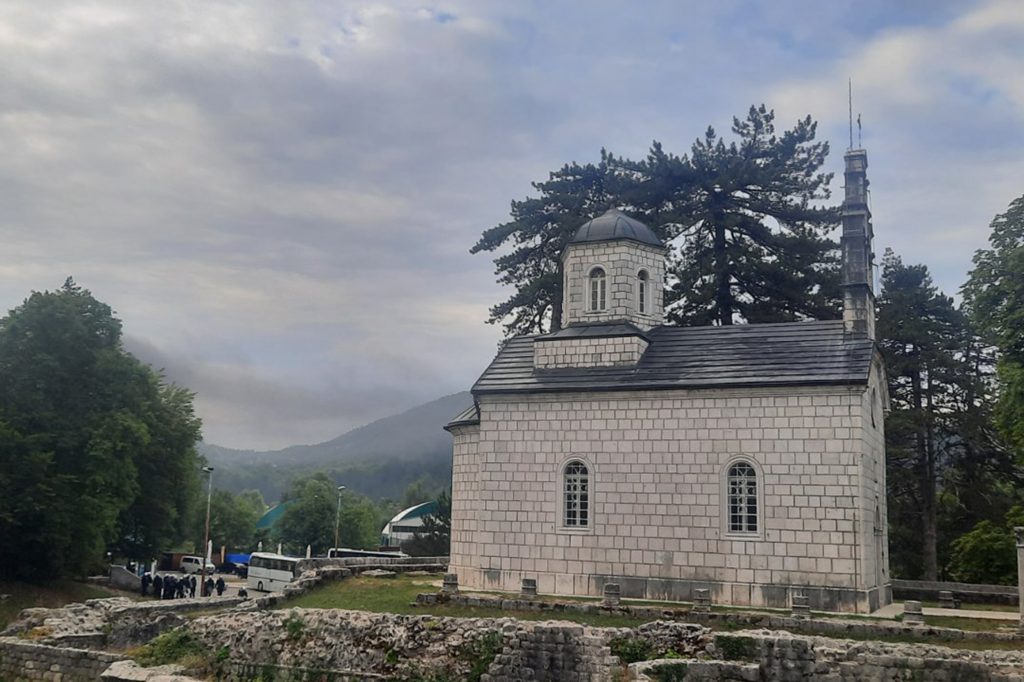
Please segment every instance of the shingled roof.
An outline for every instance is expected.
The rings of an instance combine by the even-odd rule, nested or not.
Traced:
[[[754,324],[712,327],[656,327],[646,332],[650,344],[637,366],[535,370],[533,363],[533,345],[536,337],[519,337],[509,341],[472,388],[473,394],[520,392],[585,391],[816,385],[851,385],[867,383],[874,345],[870,339],[845,334],[842,320],[769,324]]]

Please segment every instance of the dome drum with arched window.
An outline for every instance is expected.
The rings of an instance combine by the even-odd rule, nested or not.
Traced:
[[[563,254],[563,294],[562,327],[613,322],[629,323],[644,331],[663,323],[663,286],[666,248],[650,228],[616,209],[612,209],[579,227]]]

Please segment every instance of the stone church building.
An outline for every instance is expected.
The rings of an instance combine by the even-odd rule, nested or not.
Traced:
[[[714,603],[788,608],[792,594],[807,594],[811,608],[864,613],[891,602],[887,547],[883,410],[887,402],[884,368],[875,342],[871,217],[867,202],[866,151],[846,152],[842,236],[844,304],[843,320],[683,328],[663,325],[663,289],[666,248],[647,226],[614,209],[580,227],[563,254],[564,290],[562,330],[510,340],[473,386],[474,405],[447,425],[454,439],[450,569],[464,587],[518,592],[522,578],[535,578],[541,594],[600,596],[606,582],[619,583],[623,597],[689,601],[696,588],[709,588]]]

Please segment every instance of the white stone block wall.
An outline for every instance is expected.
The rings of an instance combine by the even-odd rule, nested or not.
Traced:
[[[480,475],[480,461],[478,453],[479,426],[472,425],[453,427],[451,430],[454,441],[453,451],[451,544],[450,555],[469,556],[474,552],[479,529],[476,513],[479,505]]]
[[[541,369],[550,369],[574,367],[628,366],[637,365],[649,343],[639,336],[618,337],[588,338],[565,338],[534,342],[534,367]]]
[[[740,604],[765,604],[769,587],[812,586],[825,590],[867,590],[875,585],[859,563],[863,556],[862,481],[865,437],[862,433],[864,387],[833,387],[478,396],[482,422],[475,433],[456,434],[453,486],[453,535],[451,569],[467,587],[517,591],[522,577],[536,577],[541,594],[597,594],[594,577],[631,577],[645,580],[644,596],[659,598],[658,589],[674,581],[705,582],[715,588],[715,600]],[[751,461],[760,472],[760,531],[753,536],[729,534],[725,524],[725,470],[739,456]],[[571,457],[586,461],[592,477],[592,526],[584,531],[562,529],[562,469]],[[866,602],[843,607],[866,610]]]
[[[646,330],[663,322],[663,302],[665,269],[664,249],[627,240],[610,241],[570,244],[563,257],[563,304],[562,323],[564,327],[571,324],[627,320]],[[592,269],[599,266],[606,272],[606,310],[599,312],[589,312],[589,276]],[[647,271],[650,290],[646,312],[642,314],[638,311],[637,275],[642,270]]]
[[[879,596],[880,604],[888,603],[888,586],[890,582],[888,541],[884,425],[887,397],[884,370],[879,362],[872,363],[869,385],[861,395],[861,409],[857,419],[862,439],[862,453],[861,468],[862,494],[859,516],[861,531],[859,535],[861,542],[859,553],[866,585],[883,591]]]

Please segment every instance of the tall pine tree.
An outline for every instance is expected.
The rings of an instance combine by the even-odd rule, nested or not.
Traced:
[[[494,251],[508,244],[513,250],[494,259],[499,283],[516,287],[510,299],[491,307],[488,323],[503,323],[506,337],[559,329],[561,324],[562,290],[561,253],[578,228],[586,221],[602,213],[616,203],[608,188],[611,156],[602,151],[600,164],[568,164],[550,174],[549,180],[532,183],[541,196],[512,202],[511,211],[512,220],[485,231],[470,253]]]
[[[838,314],[839,291],[836,244],[826,236],[839,220],[836,209],[818,205],[829,198],[831,174],[820,172],[829,151],[828,143],[815,142],[816,124],[808,117],[777,135],[774,114],[763,105],[751,108],[745,120],[734,119],[732,130],[738,139],[727,144],[711,129],[691,147],[691,156],[674,156],[655,141],[646,159],[637,163],[602,152],[600,164],[569,164],[534,186],[541,196],[512,203],[512,220],[486,231],[471,252],[494,251],[509,245],[513,250],[494,259],[499,282],[516,287],[512,297],[492,308],[489,323],[503,322],[507,336],[559,328],[561,313],[561,253],[579,225],[612,207],[620,207],[648,223],[665,241],[681,236],[678,253],[673,254],[666,300],[671,321],[693,325],[831,318]]]
[[[957,441],[956,415],[958,397],[962,392],[963,373],[957,355],[964,342],[964,320],[951,299],[938,291],[925,265],[905,265],[890,249],[883,257],[882,290],[878,308],[878,336],[886,364],[892,409],[886,421],[886,436],[889,508],[894,569],[900,575],[937,581],[939,572],[939,533],[938,520],[940,480],[949,459],[949,449]],[[914,575],[916,566],[921,568],[920,576]]]
[[[704,137],[692,144],[690,156],[676,157],[655,143],[645,161],[628,166],[639,178],[640,189],[629,195],[661,223],[663,232],[682,238],[670,267],[670,286],[666,300],[670,319],[683,325],[732,324],[737,321],[768,322],[836,318],[839,299],[837,245],[826,236],[838,223],[837,210],[820,204],[829,198],[832,174],[820,172],[830,149],[827,142],[815,142],[817,124],[809,117],[798,121],[792,129],[776,134],[775,114],[764,106],[751,107],[745,119],[734,118],[732,130],[737,139],[728,143],[709,127]]]

